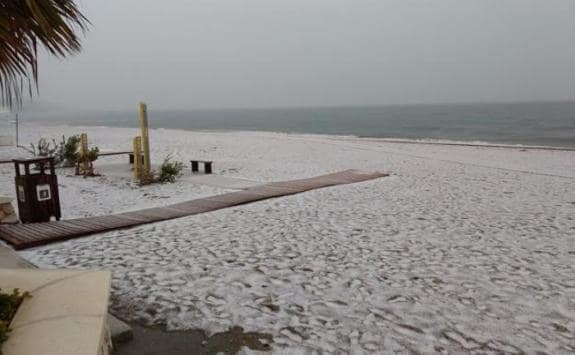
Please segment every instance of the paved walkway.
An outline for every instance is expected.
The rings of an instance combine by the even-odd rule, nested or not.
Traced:
[[[304,179],[270,183],[243,190],[166,206],[106,216],[64,220],[55,222],[11,225],[0,226],[0,239],[9,243],[16,249],[23,249],[78,237],[155,222],[198,214],[272,198],[295,194],[315,189],[332,186],[360,182],[386,176],[388,175],[380,172],[364,172],[356,170],[347,170],[341,172]]]

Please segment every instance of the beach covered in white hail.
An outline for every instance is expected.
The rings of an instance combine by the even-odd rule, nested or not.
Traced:
[[[254,183],[308,177],[348,169],[387,171],[392,176],[362,183],[332,187],[208,213],[62,242],[25,251],[20,254],[41,266],[50,268],[109,269],[113,274],[112,311],[123,318],[147,324],[166,324],[168,329],[203,329],[213,333],[237,324],[247,331],[260,331],[274,335],[274,349],[297,352],[383,353],[488,352],[569,354],[575,352],[575,152],[395,143],[349,137],[250,132],[197,132],[170,130],[151,130],[152,161],[159,163],[168,154],[187,163],[193,158],[214,160],[216,174]],[[129,168],[126,156],[98,158],[94,167],[105,175],[88,179],[72,176],[72,170],[58,170],[63,218],[106,214],[168,204],[230,191],[230,186],[209,186],[190,179],[189,173],[174,184],[137,187],[118,171]],[[99,146],[101,151],[129,150],[137,129],[119,128],[24,125],[22,142],[36,141],[40,136],[59,139],[63,135],[88,132],[90,144]],[[0,164],[0,194],[14,196],[13,166]],[[2,159],[24,154],[22,150],[0,148]]]

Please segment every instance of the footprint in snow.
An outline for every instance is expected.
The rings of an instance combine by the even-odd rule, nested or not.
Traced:
[[[207,303],[214,305],[222,305],[226,304],[226,301],[222,298],[218,296],[211,294],[205,298],[205,299]]]

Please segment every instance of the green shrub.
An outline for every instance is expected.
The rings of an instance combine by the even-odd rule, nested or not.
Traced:
[[[14,289],[11,294],[9,293],[4,293],[0,292],[0,347],[3,342],[7,339],[9,331],[9,325],[17,310],[24,298],[30,297],[29,292],[20,293],[19,289]],[[1,348],[0,353],[1,355]]]
[[[61,150],[61,157],[60,159],[64,166],[72,167],[77,163],[80,157],[79,151],[79,147],[81,139],[79,135],[73,135],[66,140],[64,136],[62,137]]]
[[[183,163],[180,161],[172,161],[172,158],[169,154],[164,160],[160,168],[160,172],[159,181],[163,183],[169,182],[174,183],[177,177],[181,176],[183,168]]]
[[[85,154],[79,153],[76,164],[76,175],[93,176],[98,176],[94,172],[93,163],[98,157],[99,151],[99,147],[95,147],[88,150]]]
[[[36,144],[30,144],[31,148],[27,150],[37,157],[54,157],[55,164],[67,167],[71,167],[75,165],[79,158],[79,153],[80,135],[75,135],[70,137],[66,140],[65,136],[62,136],[62,141],[58,144],[54,139],[50,142],[44,138],[40,138]]]
[[[30,152],[36,157],[42,158],[47,157],[55,157],[55,164],[59,164],[60,160],[57,153],[61,149],[59,144],[53,139],[51,143],[44,138],[40,138],[36,145],[30,143],[31,149],[26,149]],[[41,169],[41,166],[37,164],[35,169]]]
[[[54,156],[58,149],[58,145],[54,139],[51,143],[44,138],[40,138],[36,145],[30,144],[31,148],[30,151],[34,156],[41,157],[49,157]]]
[[[39,158],[53,157],[56,165],[58,165],[61,161],[59,154],[61,150],[61,145],[54,140],[53,139],[51,143],[44,138],[40,138],[36,145],[30,144],[31,149],[24,148],[36,157]],[[38,170],[42,169],[44,164],[39,163],[34,165],[34,169]]]
[[[95,148],[90,148],[86,153],[86,154],[80,156],[79,161],[82,162],[93,162],[98,159],[99,149],[98,147],[93,147]]]

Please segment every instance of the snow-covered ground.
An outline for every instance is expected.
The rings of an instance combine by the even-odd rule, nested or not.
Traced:
[[[168,152],[185,161],[193,157],[214,159],[216,173],[254,181],[288,180],[352,168],[390,172],[392,176],[368,182],[323,189],[297,195],[55,244],[21,253],[44,267],[105,268],[113,271],[112,308],[123,317],[151,324],[165,323],[171,329],[201,328],[216,332],[232,325],[274,334],[275,349],[306,352],[471,353],[575,353],[575,152],[392,143],[343,137],[252,132],[192,132],[154,129],[151,134],[154,161],[159,162]],[[78,178],[59,173],[64,217],[104,214],[172,203],[227,191],[220,187],[210,187],[185,179],[175,184],[136,188],[122,177]],[[24,126],[25,141],[87,131],[92,142],[105,151],[129,149],[135,129],[103,128],[46,127]],[[14,196],[11,165],[0,165],[0,193]],[[125,157],[99,159],[95,165],[105,171],[107,165],[124,163]],[[17,153],[7,148],[0,148],[2,158]]]

